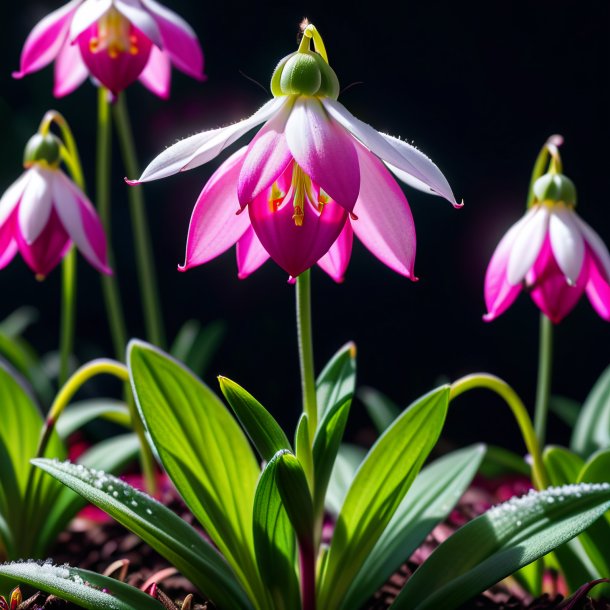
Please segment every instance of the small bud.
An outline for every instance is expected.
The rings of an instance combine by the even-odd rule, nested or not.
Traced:
[[[26,168],[38,163],[44,164],[56,168],[59,164],[61,156],[61,141],[55,136],[49,133],[44,135],[38,133],[31,137],[26,145],[24,153],[24,159],[23,163]]]
[[[274,96],[291,95],[302,95],[337,98],[339,93],[339,83],[335,72],[317,52],[307,50],[305,51],[298,51],[287,56],[281,60],[275,70],[271,80],[271,89]]]
[[[10,610],[16,610],[21,605],[22,601],[22,594],[20,588],[16,587],[11,593],[10,604]]]
[[[569,178],[562,174],[558,173],[547,173],[539,178],[534,184],[533,189],[537,201],[542,202],[546,201],[557,202],[561,202],[567,205],[575,205],[577,197],[575,185]]]

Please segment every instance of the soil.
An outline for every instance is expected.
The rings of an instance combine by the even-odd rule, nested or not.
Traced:
[[[92,521],[90,511],[73,521],[68,530],[61,535],[51,555],[55,563],[71,565],[115,576],[136,587],[146,588],[151,580],[156,582],[167,607],[173,610],[182,608],[182,602],[188,595],[192,595],[191,610],[214,610],[213,604],[206,602],[187,580],[176,573],[166,561],[137,537],[116,523],[94,513]],[[461,526],[493,505],[517,493],[523,493],[530,486],[526,480],[504,480],[499,484],[478,480],[466,493],[448,519],[435,528],[416,552],[387,582],[370,601],[369,610],[387,610],[404,584],[413,572],[431,553],[435,548]],[[550,573],[545,579],[545,595],[533,600],[513,579],[505,580],[464,605],[463,609],[502,610],[545,610],[553,608],[567,610],[561,580]],[[66,610],[78,607],[56,599],[39,594],[21,605],[20,610]],[[170,486],[166,486],[160,500],[191,524],[196,525],[195,520]],[[610,603],[595,601],[583,595],[581,601],[568,609],[610,610]],[[173,609],[169,600],[176,601]]]

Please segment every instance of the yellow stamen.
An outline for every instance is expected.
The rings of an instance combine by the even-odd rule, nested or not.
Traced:
[[[296,226],[302,226],[304,221],[304,207],[306,197],[310,201],[314,201],[311,191],[311,181],[309,177],[296,162],[294,164],[292,178],[292,186],[294,194],[293,199],[294,213],[293,218]]]
[[[285,196],[285,194],[279,188],[276,182],[272,184],[271,191],[271,195],[269,199],[270,210],[273,212],[277,211]]]
[[[89,42],[89,50],[93,53],[97,53],[105,50],[110,58],[115,59],[119,57],[121,53],[127,52],[133,55],[139,54],[138,40],[137,36],[130,34],[130,22],[118,11],[113,6],[98,20],[98,36],[91,38]]]

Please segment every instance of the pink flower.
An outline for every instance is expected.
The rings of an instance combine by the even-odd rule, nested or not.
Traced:
[[[73,243],[90,263],[99,271],[110,274],[106,254],[106,243],[103,228],[92,205],[82,191],[58,168],[35,163],[6,191],[0,200],[0,269],[5,267],[19,251],[30,268],[42,279],[59,263]]]
[[[405,142],[378,132],[352,115],[336,99],[339,89],[337,78],[323,55],[309,50],[308,26],[299,50],[281,61],[272,79],[272,90],[275,97],[249,118],[230,126],[200,133],[171,146],[150,163],[138,181],[145,182],[161,178],[202,165],[214,158],[253,127],[265,123],[249,145],[240,149],[221,165],[205,186],[194,208],[189,229],[184,270],[211,260],[236,244],[239,278],[245,278],[270,257],[293,278],[317,263],[337,281],[341,281],[350,258],[354,233],[375,256],[398,273],[414,280],[415,228],[407,200],[389,171],[415,188],[444,197],[458,207],[448,182],[435,164],[421,152]]]
[[[36,25],[26,40],[21,56],[20,70],[12,75],[19,78],[41,69],[55,60],[55,74],[54,95],[58,98],[71,93],[90,75],[115,95],[139,79],[147,88],[160,97],[169,97],[171,63],[188,75],[199,80],[203,79],[203,55],[195,33],[185,21],[155,0],[73,0],[51,13]]]
[[[585,291],[593,307],[603,319],[610,321],[610,253],[599,236],[574,210],[575,190],[570,180],[560,174],[546,174],[535,183],[534,190],[537,196],[537,201],[520,221],[513,225],[497,246],[487,270],[485,281],[485,299],[488,312],[483,318],[488,321],[494,320],[510,307],[524,286],[542,312],[554,323],[558,323],[573,309]]]

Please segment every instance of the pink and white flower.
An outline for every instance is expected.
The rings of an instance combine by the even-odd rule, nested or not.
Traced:
[[[236,244],[239,278],[247,277],[270,257],[294,278],[317,262],[334,280],[341,281],[349,261],[354,233],[377,258],[398,273],[414,280],[415,228],[407,200],[390,172],[406,183],[425,192],[442,196],[459,208],[446,178],[431,160],[410,144],[379,132],[355,117],[336,99],[339,89],[336,77],[321,55],[309,50],[308,45],[281,61],[271,82],[275,97],[249,118],[230,126],[200,133],[171,146],[150,163],[136,183],[163,178],[207,163],[257,125],[265,123],[249,145],[242,148],[225,161],[206,184],[194,208],[189,229],[184,270],[209,261]]]
[[[523,289],[529,292],[534,302],[551,321],[558,323],[572,310],[585,291],[592,306],[603,319],[610,321],[610,255],[607,248],[597,233],[575,212],[573,202],[543,199],[531,207],[522,219],[512,226],[497,246],[487,270],[485,281],[485,299],[488,312],[483,318],[487,321],[493,320],[507,310]]]
[[[194,79],[203,80],[203,55],[196,35],[190,26],[180,17],[155,0],[73,0],[48,15],[36,25],[27,38],[21,55],[20,70],[12,74],[17,79],[36,71],[55,61],[54,96],[61,97],[71,93],[90,75],[115,95],[137,80],[162,99],[169,96],[171,73],[171,64]]]
[[[39,278],[44,278],[63,258],[73,243],[92,266],[102,273],[110,274],[106,253],[106,242],[103,227],[92,205],[83,192],[59,168],[34,164],[13,183],[0,199],[0,269],[5,267],[19,251],[24,260]]]

